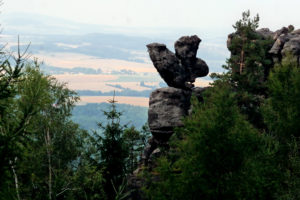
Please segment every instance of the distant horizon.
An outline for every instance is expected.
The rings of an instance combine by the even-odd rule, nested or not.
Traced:
[[[110,34],[118,34],[128,36],[155,38],[176,39],[183,35],[193,35],[197,34],[211,39],[216,38],[226,38],[228,34],[233,31],[232,25],[227,31],[223,29],[221,33],[217,28],[213,29],[206,29],[199,27],[146,27],[148,26],[131,27],[119,25],[95,24],[87,22],[79,22],[75,20],[62,18],[45,14],[33,13],[24,11],[20,12],[0,12],[0,21],[1,25],[4,30],[4,35],[6,29],[12,25],[5,20],[12,18],[20,18],[20,21],[17,23],[29,23],[24,20],[28,19],[45,20],[43,24],[35,24],[36,27],[44,25],[50,20],[52,26],[59,26],[66,25],[60,30],[62,31],[70,29],[79,30],[68,34],[76,35],[85,34],[95,34],[99,33]],[[28,27],[26,30],[28,34],[36,33],[35,30],[34,24],[31,23],[31,31]],[[79,29],[79,26],[84,26],[89,28],[86,30]],[[50,30],[49,30],[48,34],[55,34]],[[63,34],[58,32],[57,34]],[[23,32],[25,31],[21,30]]]
[[[11,13],[19,14],[26,13],[51,17],[55,19],[59,22],[62,20],[94,26],[97,33],[97,26],[105,27],[119,33],[144,36],[148,35],[156,36],[189,35],[195,33],[200,33],[206,37],[211,36],[212,37],[216,36],[221,37],[228,34],[233,31],[232,25],[242,16],[242,12],[250,10],[252,17],[259,13],[260,19],[260,28],[269,28],[274,31],[279,29],[284,26],[294,25],[296,29],[300,28],[300,13],[297,11],[300,6],[300,1],[294,0],[287,0],[283,2],[278,0],[246,0],[242,1],[234,0],[223,1],[213,0],[208,1],[202,0],[167,0],[161,1],[155,0],[151,1],[139,0],[112,0],[108,1],[100,0],[87,0],[84,2],[77,0],[54,0],[50,1],[46,0],[28,0],[24,1],[14,0],[2,0],[3,4],[0,8],[1,11],[0,18]]]
[[[211,72],[224,72],[223,66],[230,54],[226,46],[227,35],[234,32],[233,24],[242,17],[242,12],[250,10],[252,19],[258,12],[260,16],[260,28],[268,28],[273,31],[292,24],[296,29],[300,28],[299,14],[300,1],[288,0],[283,3],[276,0],[265,0],[261,2],[257,0],[246,0],[242,2],[237,0],[229,0],[225,2],[214,0],[207,1],[199,0],[188,0],[184,2],[179,0],[150,1],[140,0],[86,0],[85,3],[75,0],[51,0],[28,0],[24,1],[14,0],[2,0],[3,4],[0,8],[0,22],[2,30],[1,34],[9,37],[2,37],[0,43],[6,46],[10,52],[17,52],[17,38],[20,34],[21,49],[31,42],[30,53],[44,63],[42,69],[48,74],[52,75],[62,82],[67,82],[69,87],[74,90],[84,90],[87,96],[93,96],[89,100],[93,99],[102,92],[102,96],[110,91],[117,90],[128,96],[145,96],[149,87],[158,88],[163,81],[155,69],[148,55],[146,45],[153,42],[164,43],[174,53],[174,43],[179,37],[187,35],[198,35],[201,40],[197,56],[207,63]],[[209,77],[198,78],[196,85],[200,87],[206,87],[209,83]],[[97,91],[95,93],[86,91]]]

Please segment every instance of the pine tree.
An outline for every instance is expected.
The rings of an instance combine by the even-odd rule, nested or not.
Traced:
[[[18,188],[17,180],[15,174],[14,166],[13,162],[20,153],[17,143],[23,139],[23,134],[33,112],[33,107],[28,107],[25,113],[19,113],[17,109],[15,109],[16,105],[15,99],[18,93],[17,90],[18,83],[22,81],[22,75],[24,70],[26,53],[28,48],[22,54],[19,47],[19,45],[17,55],[11,57],[7,54],[1,48],[0,55],[0,189],[3,188],[0,192],[5,191],[6,194],[13,190],[10,188]],[[14,183],[11,182],[12,172],[14,175],[15,179]],[[17,192],[17,198],[19,198],[18,191]]]
[[[128,156],[128,150],[124,136],[124,131],[126,127],[120,124],[120,117],[122,113],[117,111],[115,97],[109,101],[110,105],[110,111],[103,111],[103,112],[107,119],[107,124],[103,125],[101,122],[97,125],[104,131],[100,133],[94,132],[95,141],[96,148],[98,152],[98,160],[99,166],[98,170],[102,170],[105,181],[104,186],[104,190],[108,198],[109,199],[113,199],[116,194],[113,187],[117,188],[121,185],[126,174],[126,163]]]
[[[266,38],[256,32],[259,25],[259,17],[258,15],[252,19],[250,17],[250,12],[249,11],[242,13],[242,18],[236,22],[234,26],[235,32],[229,36],[228,47],[231,53],[231,57],[227,60],[227,64],[222,67],[229,71],[221,75],[212,74],[212,77],[219,78],[228,82],[231,86],[233,90],[237,92],[238,103],[242,113],[246,115],[252,124],[259,128],[264,127],[263,120],[259,110],[259,107],[266,96],[266,81],[269,71],[273,64],[270,55],[268,55],[268,50],[272,47],[273,41],[271,38]]]
[[[231,41],[228,47],[231,53],[231,55],[227,62],[225,69],[228,69],[231,76],[231,83],[237,90],[244,91],[257,95],[265,93],[265,89],[266,87],[265,82],[267,73],[272,64],[271,57],[268,56],[268,51],[273,43],[273,40],[270,38],[265,38],[261,35],[255,32],[259,25],[259,17],[258,15],[252,19],[250,19],[250,12],[248,11],[242,14],[242,19],[238,20],[233,26],[236,32],[231,35]]]
[[[127,146],[128,152],[127,165],[126,170],[127,168],[127,173],[133,173],[133,172],[137,167],[141,158],[143,152],[151,133],[147,124],[146,124],[142,127],[142,131],[135,130],[137,129],[133,126],[129,127],[131,128],[126,128],[124,132],[124,138]]]

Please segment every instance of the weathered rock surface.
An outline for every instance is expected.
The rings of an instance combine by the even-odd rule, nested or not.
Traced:
[[[201,41],[201,39],[194,35],[194,36],[189,37],[187,36],[182,37],[177,40],[174,45],[176,54],[176,57],[180,59],[183,65],[188,67],[194,64],[195,62],[198,47]]]
[[[283,35],[287,35],[289,33],[289,29],[286,27],[282,27],[282,28],[276,31],[275,32],[273,38],[275,40],[277,40],[277,38]]]
[[[200,44],[201,40],[198,36],[194,35],[195,36],[183,36],[174,43],[175,53],[171,52],[164,44],[154,43],[148,44],[147,46],[150,57],[155,67],[161,76],[170,87],[158,89],[152,92],[149,100],[148,121],[149,127],[152,134],[152,138],[149,141],[144,151],[143,157],[144,164],[147,164],[149,159],[153,153],[153,151],[159,147],[166,145],[167,147],[167,142],[173,133],[174,132],[174,128],[183,126],[182,120],[184,116],[188,115],[190,107],[190,99],[193,91],[201,92],[199,89],[195,89],[193,84],[196,78],[206,76],[209,70],[207,64],[202,60],[196,57],[199,44]],[[201,101],[201,98],[198,94],[199,98]]]
[[[288,54],[291,54],[298,62],[299,65],[300,49],[300,30],[297,30],[290,33],[280,35],[276,40],[273,46],[269,52],[272,56],[274,61],[277,62],[281,60],[282,58]]]
[[[298,30],[294,30],[291,34],[295,35],[296,34],[300,35],[300,29],[296,29]]]
[[[190,106],[191,91],[176,88],[172,87],[165,88],[161,88],[154,91],[151,94],[149,102],[148,121],[149,127],[153,136],[158,142],[162,143],[166,142],[173,133],[174,127],[178,127],[183,126],[182,118],[188,114],[188,110]]]
[[[270,29],[268,28],[262,28],[260,29],[259,30],[258,28],[257,33],[261,34],[264,38],[269,38],[267,37],[273,38],[275,34],[274,32],[270,31]]]
[[[176,54],[170,51],[164,44],[154,43],[148,44],[147,46],[150,57],[155,67],[161,76],[170,87],[180,88],[184,89],[188,89],[194,87],[193,83],[197,77],[202,77],[207,75],[209,71],[207,64],[202,60],[196,57],[198,47],[201,41],[197,36],[184,36],[175,42],[175,50]]]
[[[147,46],[150,56],[150,57],[155,67],[159,73],[160,75],[170,87],[185,88],[186,88],[185,81],[186,83],[187,78],[186,69],[181,65],[179,60],[175,55],[174,53],[167,49],[166,45],[157,43],[153,43],[148,45]]]
[[[295,35],[294,37],[290,37],[287,42],[285,42],[281,51],[281,54],[284,55],[285,55],[290,52],[292,55],[296,55],[299,56],[300,54],[300,35]]]
[[[202,60],[196,57],[198,47],[201,41],[197,36],[185,36],[178,39],[175,43],[175,53],[171,52],[164,44],[154,43],[147,45],[148,51],[151,59],[155,67],[161,76],[170,87],[160,88],[153,91],[150,96],[149,102],[148,119],[148,123],[152,136],[148,141],[148,143],[144,150],[139,168],[128,178],[128,186],[129,192],[132,188],[134,191],[128,199],[143,199],[143,193],[140,189],[145,183],[144,179],[138,176],[138,175],[145,166],[149,172],[154,167],[156,158],[160,156],[162,147],[168,148],[168,140],[174,132],[174,128],[183,126],[183,122],[182,119],[189,114],[191,106],[190,103],[192,93],[194,93],[201,102],[204,89],[200,88],[194,88],[193,84],[196,78],[206,76],[209,70],[207,64]],[[151,177],[154,178],[158,178],[158,175]]]
[[[278,37],[272,47],[270,51],[268,52],[274,55],[280,55],[284,45],[289,39],[286,35],[282,35]]]
[[[268,28],[264,28],[257,30],[257,33],[261,35],[266,39],[269,38],[275,41],[272,47],[269,51],[268,53],[272,56],[274,62],[280,62],[283,57],[288,54],[290,54],[295,57],[299,65],[300,51],[300,29],[294,30],[294,26],[290,25],[287,27],[283,27],[280,29],[274,32],[270,31]],[[227,43],[227,47],[230,49],[232,38],[238,36],[234,33],[228,35]],[[235,51],[230,53],[235,54]]]
[[[196,78],[206,76],[209,70],[207,64],[202,60],[196,57],[199,44],[200,44],[201,40],[198,36],[194,35],[195,36],[183,36],[174,43],[175,53],[171,52],[164,44],[155,43],[149,44],[147,46],[150,57],[155,67],[161,76],[170,87],[158,89],[152,92],[149,100],[148,121],[149,127],[152,134],[153,135],[144,151],[143,160],[146,165],[153,152],[158,147],[166,145],[167,147],[167,142],[173,133],[175,127],[179,127],[183,126],[182,119],[184,116],[188,115],[190,107],[190,100],[193,90],[200,94],[200,89],[195,89],[193,84]],[[198,94],[199,100],[202,98]]]

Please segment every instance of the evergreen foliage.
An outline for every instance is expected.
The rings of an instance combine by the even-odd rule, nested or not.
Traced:
[[[132,173],[136,168],[141,157],[140,155],[146,143],[149,132],[146,125],[143,127],[141,132],[136,130],[134,126],[129,127],[128,129],[126,125],[121,125],[120,120],[122,113],[116,109],[116,103],[114,96],[113,99],[109,101],[110,105],[110,109],[103,112],[107,119],[107,124],[98,123],[99,128],[103,131],[94,131],[94,134],[92,138],[93,144],[95,148],[95,154],[91,155],[94,161],[102,172],[105,182],[103,183],[104,191],[108,199],[120,198],[122,192],[126,184],[125,180],[128,174]],[[117,190],[118,187],[121,191]]]
[[[282,63],[278,63],[272,71],[271,71],[268,82],[268,87],[269,97],[266,101],[263,107],[263,112],[264,120],[268,128],[270,135],[278,141],[280,150],[277,154],[276,158],[281,167],[282,172],[285,176],[286,179],[283,185],[284,191],[281,197],[283,199],[300,199],[300,154],[299,150],[300,144],[299,142],[300,136],[300,69],[297,65],[297,61],[290,55],[283,59]]]
[[[116,102],[114,98],[110,101],[111,107],[109,111],[103,111],[103,113],[107,118],[107,123],[108,124],[104,125],[100,123],[97,125],[103,130],[102,134],[94,132],[95,141],[95,145],[98,152],[98,159],[97,161],[101,170],[103,170],[103,176],[105,180],[104,186],[104,190],[109,199],[113,199],[115,195],[114,186],[118,186],[121,185],[122,181],[125,176],[126,172],[126,159],[128,156],[128,150],[123,136],[124,134],[125,126],[120,125],[120,120],[121,112],[116,111]]]
[[[300,135],[300,80],[300,69],[297,65],[297,62],[291,56],[287,56],[287,57],[283,59],[282,63],[278,63],[270,74],[268,82],[268,89],[269,97],[266,102],[264,108],[264,116],[265,122],[268,126],[270,133],[275,136],[282,141],[291,139],[291,137],[299,137]]]
[[[83,144],[87,134],[74,123],[70,119],[71,111],[78,98],[74,92],[66,88],[64,84],[58,83],[53,77],[47,76],[41,73],[37,62],[31,63],[27,62],[13,86],[15,96],[10,96],[10,101],[6,102],[5,111],[1,120],[1,168],[3,172],[0,180],[1,184],[0,193],[0,197],[4,199],[72,199],[72,195],[80,190],[80,183],[75,180],[75,173],[78,167],[76,162],[81,156],[83,149]]]
[[[289,199],[300,199],[300,188],[299,119],[300,77],[299,68],[294,58],[288,56],[279,63],[272,69],[273,65],[267,53],[271,41],[256,34],[259,20],[258,16],[251,20],[249,12],[245,12],[242,19],[237,22],[234,27],[236,31],[232,37],[229,48],[231,52],[231,56],[224,67],[229,71],[222,74],[212,74],[216,79],[209,89],[204,93],[204,103],[199,103],[194,99],[192,103],[192,114],[184,120],[184,128],[178,129],[171,139],[170,150],[165,152],[163,156],[156,161],[157,167],[147,174],[148,182],[144,189],[149,199]]]
[[[193,113],[184,121],[185,127],[177,131],[177,139],[174,139],[171,153],[159,160],[157,171],[161,179],[158,183],[151,184],[149,195],[151,199],[181,199],[185,198],[190,199],[272,199],[276,191],[280,191],[280,185],[278,181],[281,177],[280,172],[273,160],[275,157],[276,149],[273,148],[276,144],[268,138],[260,134],[245,118],[240,112],[236,100],[236,93],[231,92],[230,88],[224,84],[215,86],[207,93],[203,105],[195,100],[193,102]]]
[[[237,91],[238,95],[237,96],[239,106],[241,109],[242,113],[246,115],[252,124],[259,128],[263,128],[265,126],[261,123],[263,120],[259,110],[259,107],[263,100],[266,94],[266,79],[270,69],[273,65],[270,55],[268,55],[268,50],[272,47],[273,41],[271,38],[265,38],[256,32],[259,24],[259,17],[258,15],[252,19],[250,17],[250,12],[248,11],[243,13],[242,19],[238,20],[233,26],[236,32],[229,36],[228,48],[231,53],[231,57],[227,60],[227,64],[222,67],[228,71],[221,75],[213,74],[212,77],[217,78],[221,78],[229,82],[233,90]]]
[[[14,60],[14,65],[9,61],[10,57],[8,55],[1,51],[0,78],[0,188],[4,188],[8,191],[12,191],[8,185],[11,183],[6,178],[10,176],[11,163],[19,153],[18,151],[20,146],[17,144],[22,144],[24,134],[24,130],[26,127],[30,118],[33,113],[33,108],[27,105],[27,109],[19,111],[14,108],[17,104],[15,98],[17,94],[17,84],[21,81],[22,71],[25,64],[22,56],[19,52],[18,55]]]
[[[139,154],[146,141],[146,135],[142,134],[133,127],[127,130],[125,126],[120,125],[120,119],[121,113],[117,111],[114,103],[112,102],[112,110],[103,112],[108,121],[106,126],[98,125],[103,128],[102,137],[91,137],[88,132],[80,129],[78,125],[71,120],[72,110],[79,98],[75,92],[66,88],[66,84],[61,84],[54,77],[41,73],[38,61],[31,62],[24,60],[21,54],[15,60],[14,66],[3,53],[1,68],[0,93],[0,193],[0,199],[8,200],[13,199],[88,199],[92,200],[101,199],[113,199],[116,195],[112,186],[122,189],[117,194],[118,198],[125,197],[124,191],[126,175],[134,170],[139,159]]]

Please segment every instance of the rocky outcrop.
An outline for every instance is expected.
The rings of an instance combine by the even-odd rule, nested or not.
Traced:
[[[271,31],[267,28],[263,28],[256,31],[265,38],[273,39],[274,43],[272,47],[269,51],[268,53],[272,56],[274,62],[280,62],[285,55],[290,54],[297,60],[298,64],[300,64],[299,62],[300,52],[300,29],[294,30],[294,28],[291,24],[287,27],[283,27],[280,29],[274,32]],[[232,38],[232,34],[228,36],[228,42],[229,44]]]
[[[161,76],[170,87],[185,89],[189,89],[195,86],[193,84],[197,77],[202,77],[207,75],[209,71],[207,65],[202,59],[196,58],[198,47],[201,41],[197,36],[185,36],[177,40],[175,44],[175,53],[171,52],[164,44],[155,43],[149,44],[147,46],[150,57],[155,67]]]
[[[297,61],[299,65],[300,49],[300,29],[296,30],[293,30],[290,25],[290,29],[285,27],[275,32],[273,39],[275,41],[269,53],[272,55],[274,62],[280,62],[282,58],[288,54],[291,54]]]
[[[206,76],[209,71],[207,64],[201,59],[196,57],[199,44],[202,40],[196,36],[185,36],[178,39],[175,43],[175,53],[169,50],[164,44],[154,43],[147,45],[149,54],[154,66],[160,75],[165,81],[169,87],[157,89],[151,93],[149,102],[148,121],[149,126],[152,136],[147,145],[142,156],[142,163],[130,178],[128,182],[131,189],[137,189],[132,194],[131,199],[143,199],[143,194],[139,189],[145,185],[145,180],[137,175],[146,167],[150,171],[155,165],[155,158],[160,157],[162,146],[168,147],[167,143],[169,139],[174,132],[174,128],[183,126],[182,118],[190,114],[192,110],[190,103],[191,97],[194,94],[199,101],[203,101],[203,93],[206,88],[200,88],[194,87],[195,78]],[[268,55],[273,57],[274,62],[278,62],[288,53],[297,58],[299,64],[300,50],[300,29],[294,30],[294,26],[284,27],[274,32],[266,28],[257,30],[257,33],[261,35],[263,40],[270,39],[274,41],[274,45],[268,47]],[[240,37],[237,33],[233,33],[228,36],[227,45],[232,54],[237,55],[239,50],[230,48],[233,37]],[[155,174],[151,178],[159,178]],[[271,67],[274,65],[271,62]]]
[[[293,55],[295,55],[299,57],[300,53],[300,34],[294,35],[291,36],[293,37],[289,37],[286,42],[285,42],[281,51],[281,54],[284,55],[285,55],[290,52]]]
[[[183,126],[182,119],[184,116],[188,115],[190,107],[190,99],[193,91],[201,92],[201,89],[195,90],[194,85],[196,78],[206,76],[209,71],[207,64],[201,59],[196,57],[199,44],[200,44],[201,40],[198,36],[194,35],[195,36],[185,36],[178,39],[174,45],[175,53],[171,52],[164,44],[155,43],[149,44],[147,46],[150,57],[155,67],[160,75],[165,81],[169,87],[157,89],[151,93],[149,102],[148,121],[149,127],[152,134],[152,137],[148,145],[145,149],[143,157],[146,165],[152,153],[157,147],[167,145],[167,142],[173,133],[174,132],[174,128]]]
[[[142,162],[138,168],[128,180],[128,189],[133,191],[129,199],[143,199],[143,192],[139,189],[145,185],[145,180],[138,175],[146,167],[149,172],[155,167],[155,159],[161,155],[161,147],[168,148],[168,140],[174,132],[174,128],[183,126],[182,118],[189,114],[191,107],[190,103],[192,94],[194,94],[199,101],[202,101],[202,94],[205,88],[200,88],[194,87],[195,78],[206,76],[209,70],[207,64],[201,59],[196,57],[198,47],[201,41],[199,37],[194,35],[195,36],[185,36],[178,39],[175,43],[175,53],[171,52],[164,44],[154,43],[147,45],[148,51],[151,59],[155,67],[160,75],[165,81],[169,87],[161,88],[155,90],[151,93],[149,101],[148,122],[152,137],[150,138],[142,156]],[[156,175],[153,175],[152,179],[160,178]]]
[[[191,91],[172,87],[167,87],[165,88],[161,88],[154,91],[151,94],[149,102],[148,121],[149,127],[154,138],[162,143],[167,142],[173,132],[173,128],[183,126],[182,120],[183,116],[187,115],[190,104]]]

